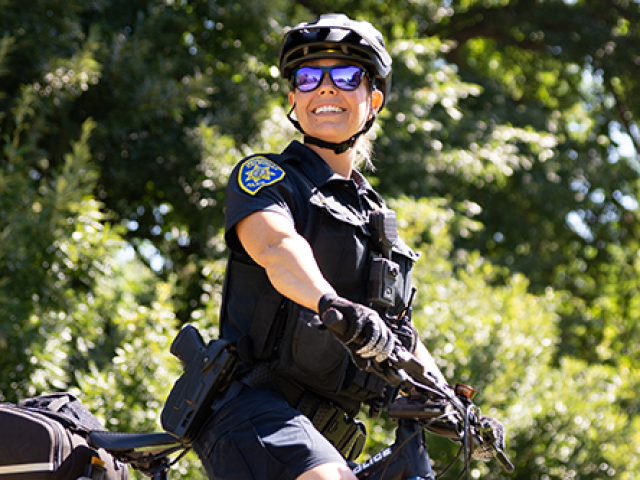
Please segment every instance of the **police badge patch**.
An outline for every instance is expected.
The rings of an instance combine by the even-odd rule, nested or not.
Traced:
[[[239,173],[239,184],[242,189],[251,195],[254,195],[263,187],[274,184],[281,180],[285,175],[284,170],[272,161],[265,157],[261,156],[257,156],[247,159],[241,166]]]

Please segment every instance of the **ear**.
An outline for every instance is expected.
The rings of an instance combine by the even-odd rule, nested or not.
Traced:
[[[293,91],[290,91],[288,95],[289,102],[292,108],[293,107],[295,106],[295,96]]]
[[[384,95],[380,90],[374,89],[372,93],[372,107],[375,111],[377,113],[383,105]]]

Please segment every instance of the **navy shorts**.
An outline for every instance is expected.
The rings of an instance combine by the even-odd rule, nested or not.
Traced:
[[[293,480],[309,469],[328,462],[347,463],[341,455],[313,425],[309,419],[291,406],[279,392],[265,387],[248,387],[244,386],[237,397],[227,402],[208,422],[194,445],[194,450],[198,455],[210,479],[229,480]]]

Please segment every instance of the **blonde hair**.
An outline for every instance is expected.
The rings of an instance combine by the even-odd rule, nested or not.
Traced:
[[[375,167],[373,163],[373,143],[375,136],[371,132],[371,128],[370,130],[366,132],[359,137],[354,147],[356,150],[356,156],[355,167],[364,171],[368,171],[375,172]],[[373,91],[378,90],[368,81],[368,86],[371,93],[369,97],[369,104],[370,108],[374,108],[372,106]],[[378,112],[373,113],[377,116]],[[375,128],[373,124],[372,128]]]
[[[375,167],[373,163],[373,140],[369,135],[363,134],[358,139],[354,147],[356,150],[356,159],[354,166],[360,170],[375,172]]]

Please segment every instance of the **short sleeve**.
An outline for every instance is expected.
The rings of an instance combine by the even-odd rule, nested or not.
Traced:
[[[285,215],[295,226],[294,213],[298,202],[291,180],[281,166],[264,156],[254,156],[242,160],[234,169],[229,179],[226,191],[225,240],[230,249],[240,252],[244,251],[235,233],[235,225],[241,220],[253,213],[260,211],[270,211]]]

